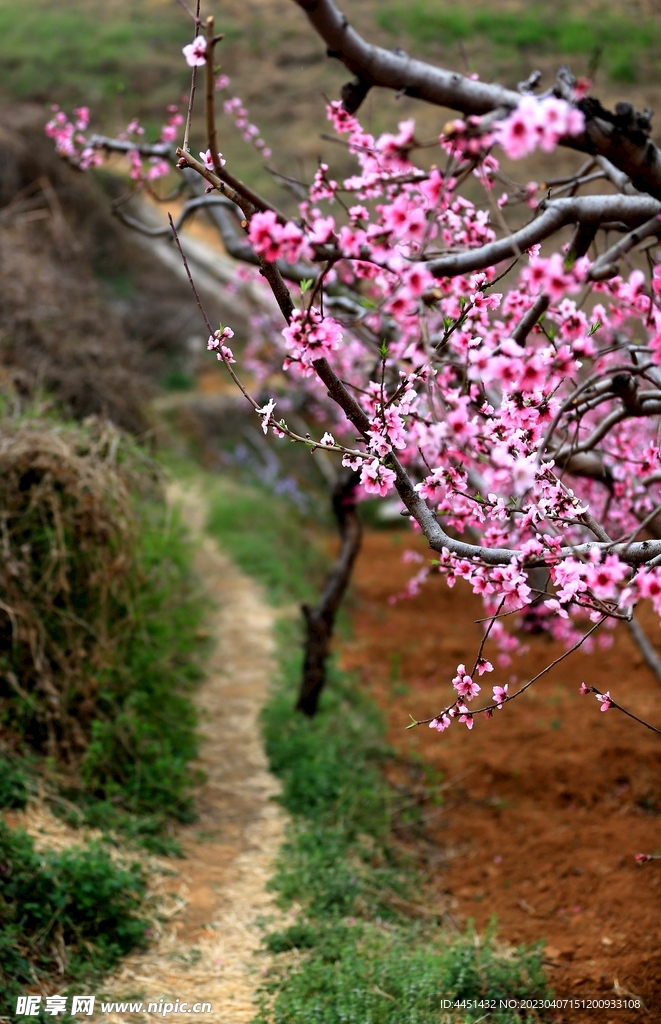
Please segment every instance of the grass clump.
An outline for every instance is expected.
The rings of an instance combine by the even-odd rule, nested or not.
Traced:
[[[113,969],[121,957],[144,942],[148,923],[139,913],[146,886],[139,864],[121,866],[113,862],[101,847],[92,845],[85,849],[72,848],[63,852],[35,851],[33,840],[21,831],[13,831],[0,821],[0,1015],[5,1019],[14,1014],[17,996],[37,987],[62,992],[73,982],[90,984]]]
[[[539,997],[548,994],[538,947],[501,950],[492,931],[480,940],[470,928],[465,935],[449,935],[425,899],[425,876],[395,850],[392,792],[381,771],[389,752],[379,711],[347,675],[333,667],[315,719],[294,713],[293,706],[301,667],[298,636],[292,623],[281,624],[281,677],[263,713],[263,727],[270,766],[282,783],[282,803],[293,819],[272,885],[283,908],[299,907],[295,922],[266,936],[265,943],[277,960],[263,987],[263,1003],[255,1024],[430,1024],[445,1013],[450,1021],[467,1022],[484,1018],[485,1007],[453,1005],[470,1000]],[[264,582],[275,602],[307,599],[318,558],[303,544],[295,513],[285,505],[254,491],[223,483],[212,486],[209,529],[241,565]],[[498,1010],[488,1018],[501,1024],[527,1019],[511,1010]]]
[[[188,692],[200,673],[197,632],[203,610],[190,569],[191,551],[181,525],[165,506],[156,469],[135,445],[113,428],[93,420],[82,427],[26,416],[0,423],[0,498],[3,538],[0,554],[0,738],[20,756],[38,755],[52,789],[60,794],[53,807],[75,824],[85,822],[109,831],[120,830],[158,852],[172,851],[172,841],[158,838],[172,819],[192,820],[191,788],[195,779],[188,766],[196,750],[194,710]]]

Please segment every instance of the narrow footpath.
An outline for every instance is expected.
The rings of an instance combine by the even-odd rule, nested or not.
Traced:
[[[207,676],[196,696],[202,740],[197,765],[207,776],[197,795],[198,820],[176,831],[186,859],[168,861],[160,885],[171,897],[172,916],[148,951],[127,958],[106,989],[116,1000],[211,1002],[213,1011],[195,1018],[208,1024],[247,1024],[256,1014],[255,993],[269,959],[260,949],[261,932],[258,920],[280,916],[266,887],[284,832],[284,814],[273,798],[278,794],[278,781],[269,773],[258,721],[274,670],[273,611],[266,603],[257,584],[242,574],[204,532],[206,501],[197,488],[172,487],[169,500],[181,505],[184,519],[198,544],[197,565],[210,604],[206,627],[216,645],[207,665]],[[136,1018],[128,1013],[105,1015],[108,1023]],[[167,1019],[192,1020],[188,1013],[168,1015]]]

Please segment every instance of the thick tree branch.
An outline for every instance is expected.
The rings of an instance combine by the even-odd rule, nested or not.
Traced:
[[[526,341],[529,334],[549,307],[550,299],[548,295],[541,293],[535,300],[530,308],[524,315],[512,333],[512,337],[515,342],[521,346],[525,346]]]
[[[293,0],[306,14],[313,27],[326,44],[328,55],[339,59],[362,82],[369,86],[380,86],[470,115],[484,115],[498,108],[510,110],[518,105],[520,94],[502,87],[472,80],[460,74],[441,69],[410,57],[401,51],[392,52],[368,43],[349,25],[348,21],[331,0]],[[661,199],[661,152],[648,137],[649,124],[627,104],[618,104],[614,114],[604,109],[597,100],[589,98],[578,103],[587,118],[584,134],[562,138],[561,145],[603,158],[626,176],[637,189]]]
[[[88,146],[95,149],[104,149],[109,152],[127,153],[135,151],[142,156],[148,157],[152,156],[172,160],[173,154],[173,146],[167,142],[147,143],[133,142],[96,134],[92,134],[87,141]]]
[[[451,277],[474,272],[516,256],[544,240],[568,224],[597,225],[617,221],[635,227],[661,214],[661,202],[648,196],[598,195],[561,198],[540,204],[540,214],[528,224],[506,237],[472,250],[431,260],[427,264],[428,269],[437,277]]]
[[[589,275],[590,279],[595,281],[604,280],[614,276],[618,273],[617,261],[629,252],[648,236],[661,235],[661,219],[659,215],[655,215],[626,235],[597,259],[591,267]]]

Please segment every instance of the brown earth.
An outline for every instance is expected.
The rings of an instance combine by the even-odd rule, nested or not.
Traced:
[[[661,851],[661,739],[615,711],[601,714],[594,697],[581,697],[577,691],[582,680],[606,690],[639,716],[658,724],[661,720],[661,688],[645,666],[625,627],[617,630],[613,646],[590,657],[577,651],[515,704],[496,713],[491,721],[477,720],[472,733],[456,722],[442,735],[425,727],[404,731],[410,716],[427,719],[447,704],[457,663],[472,665],[480,635],[481,604],[461,581],[451,590],[435,575],[417,598],[390,605],[387,598],[400,591],[413,570],[400,559],[406,547],[429,552],[420,540],[402,531],[368,532],[355,577],[354,638],[341,644],[342,667],[358,672],[385,712],[390,739],[401,755],[389,772],[409,809],[400,826],[401,840],[427,862],[439,903],[446,903],[459,924],[471,918],[481,931],[496,914],[500,939],[515,944],[545,940],[549,978],[558,998],[627,998],[626,992],[642,998],[648,1011],[564,1010],[561,1021],[600,1024],[661,1020],[661,863],[636,864],[635,853]],[[560,652],[545,636],[531,636],[529,653],[481,680],[486,690],[515,676],[524,682]],[[651,637],[654,620],[642,616]]]

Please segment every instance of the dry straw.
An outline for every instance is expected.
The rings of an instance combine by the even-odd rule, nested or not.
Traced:
[[[119,630],[131,614],[128,579],[137,531],[128,488],[138,469],[136,451],[112,425],[92,418],[82,426],[56,424],[45,419],[5,418],[0,425],[0,710],[6,722],[35,748],[74,768],[87,747],[91,722],[98,714],[98,673],[110,663]],[[154,482],[154,469],[149,465],[148,477]]]

